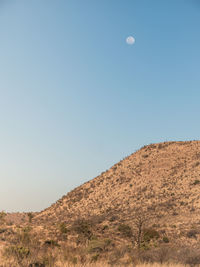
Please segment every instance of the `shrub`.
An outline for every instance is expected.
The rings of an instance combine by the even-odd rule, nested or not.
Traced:
[[[44,243],[44,244],[52,247],[57,247],[55,246],[59,247],[59,243],[58,245],[57,241],[53,240],[46,240]]]
[[[139,258],[140,256],[140,261],[145,262],[149,262],[153,263],[154,262],[158,262],[162,264],[165,262],[169,261],[170,257],[171,259],[172,253],[173,252],[169,247],[164,246],[157,248],[145,251],[140,252]],[[154,266],[153,264],[152,266]]]
[[[91,228],[91,224],[88,221],[84,220],[77,220],[72,227],[72,228],[76,233],[80,234],[89,239],[91,238],[92,234]]]
[[[29,219],[29,223],[31,223],[34,216],[32,212],[28,212],[27,215]]]
[[[1,228],[0,229],[0,234],[1,234],[7,231],[7,229]]]
[[[97,261],[99,257],[99,253],[97,253],[93,255],[91,259],[91,262],[96,262]]]
[[[198,265],[199,267],[200,261],[200,255],[191,255],[193,256],[189,256],[186,260],[186,264],[190,264],[188,265],[193,266]]]
[[[60,232],[63,234],[65,234],[69,232],[69,230],[67,228],[65,223],[61,223],[59,226]]]
[[[146,242],[150,242],[151,239],[158,239],[160,236],[158,232],[154,229],[148,228],[150,229],[144,229],[143,236],[144,241]]]
[[[50,253],[46,253],[48,254],[44,254],[46,255],[42,257],[42,261],[40,262],[44,265],[43,266],[47,267],[46,266],[52,267],[50,266],[55,266],[56,256],[52,256],[54,255]]]
[[[31,237],[30,233],[32,229],[32,228],[28,226],[20,229],[19,228],[17,234],[18,242],[22,244],[23,246],[27,246],[30,242],[31,241]]]
[[[198,231],[194,229],[191,229],[191,230],[187,232],[187,237],[190,238],[196,238],[196,236],[198,233]]]
[[[193,183],[193,185],[197,185],[200,184],[200,180],[196,179]]]
[[[73,265],[74,263],[74,265],[77,264],[78,260],[77,257],[73,257],[71,261]]]
[[[89,253],[95,253],[93,252],[99,253],[105,251],[108,246],[110,245],[111,241],[110,239],[105,239],[103,240],[91,240],[89,244],[88,249]]]
[[[168,237],[164,236],[163,239],[164,244],[165,243],[169,243],[169,241]]]
[[[109,221],[112,222],[116,221],[118,218],[118,217],[114,215],[110,217]]]
[[[158,149],[161,149],[165,147],[165,144],[159,144],[158,147]]]
[[[16,247],[14,244],[13,246],[7,247],[5,250],[4,256],[5,255],[7,257],[12,257],[14,258],[19,262],[25,258],[27,258],[29,256],[30,252],[29,248],[21,246],[16,245]]]
[[[41,263],[37,261],[35,262],[34,262],[28,265],[30,266],[27,267],[45,267],[45,264],[43,263]]]
[[[118,231],[125,237],[132,237],[133,233],[132,234],[132,230],[130,226],[125,224],[120,224],[118,227]]]
[[[188,266],[199,266],[200,262],[200,250],[196,248],[192,247],[181,247],[177,254],[179,262],[181,262],[187,265]]]
[[[1,211],[0,214],[0,223],[4,223],[5,221],[6,213],[3,211]]]
[[[102,228],[103,231],[109,228],[108,225],[104,225]]]

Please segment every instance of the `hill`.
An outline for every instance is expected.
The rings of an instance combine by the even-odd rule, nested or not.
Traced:
[[[138,261],[163,261],[168,260],[176,262],[195,264],[200,264],[200,252],[199,248],[200,234],[200,141],[190,141],[188,142],[165,142],[146,146],[116,164],[108,170],[92,180],[76,188],[44,211],[32,215],[29,221],[19,225],[15,224],[7,227],[4,233],[5,245],[10,246],[16,239],[17,229],[32,228],[27,235],[33,236],[44,250],[51,248],[55,252],[58,247],[67,253],[67,260],[73,262],[83,262],[89,259],[93,261],[104,260],[111,264],[121,263],[125,264]],[[23,247],[29,247],[28,241]],[[9,238],[6,232],[10,231]]]
[[[179,221],[184,215],[184,223],[186,223],[187,217],[191,224],[191,214],[195,221],[198,216],[200,205],[200,141],[194,141],[192,142],[169,142],[149,145],[144,147],[113,166],[107,171],[90,181],[75,189],[63,197],[50,207],[40,213],[35,219],[40,222],[45,220],[51,223],[62,221],[68,222],[75,219],[86,218],[101,217],[105,221],[115,220],[130,223],[134,218],[135,210],[142,209],[155,212],[165,223],[168,221]]]

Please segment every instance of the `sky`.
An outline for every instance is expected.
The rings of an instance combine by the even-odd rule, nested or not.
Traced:
[[[0,183],[0,209],[10,212],[23,211],[39,211],[46,208],[74,188],[97,176],[117,162],[147,144],[175,140],[198,140],[200,131],[200,101],[200,4],[198,0],[108,0],[28,0],[0,0]],[[136,39],[133,45],[126,44],[126,39],[130,35]]]

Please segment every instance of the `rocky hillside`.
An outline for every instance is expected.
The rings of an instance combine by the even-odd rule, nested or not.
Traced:
[[[102,220],[109,221],[115,220],[130,223],[134,218],[136,209],[142,209],[150,213],[154,214],[158,217],[160,222],[179,222],[179,224],[185,224],[195,222],[199,219],[200,201],[200,141],[192,141],[190,142],[168,142],[148,145],[116,164],[108,170],[92,180],[75,189],[51,206],[36,216],[35,221],[39,222],[46,221],[53,223],[63,221],[67,223],[73,220],[84,218],[101,217]]]

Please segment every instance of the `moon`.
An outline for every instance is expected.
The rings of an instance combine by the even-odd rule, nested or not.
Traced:
[[[129,45],[133,45],[135,42],[135,38],[132,36],[128,36],[126,39],[126,43]]]

